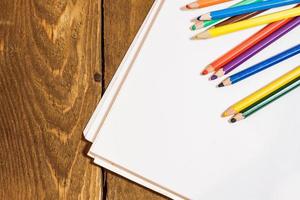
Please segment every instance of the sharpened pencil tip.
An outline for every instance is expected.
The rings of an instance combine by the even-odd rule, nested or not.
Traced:
[[[188,5],[181,7],[180,10],[185,11],[190,9]]]
[[[192,37],[194,40],[201,40],[211,38],[211,36],[209,32],[208,31],[204,31],[204,32],[199,33]]]
[[[218,77],[219,76],[213,75],[212,75],[210,79],[211,80],[216,80]]]
[[[196,25],[192,25],[190,29],[193,31],[195,31],[197,29]]]
[[[227,112],[223,112],[225,113],[222,113],[221,117],[225,118],[225,117],[229,116]]]
[[[200,73],[203,75],[207,75],[209,73],[208,70],[204,69],[206,70],[204,70]]]
[[[233,118],[229,121],[232,123],[236,123],[237,121],[237,119]]]
[[[198,17],[198,20],[201,21],[211,20],[212,19],[210,14],[208,13],[203,15],[202,15]]]
[[[222,117],[227,117],[233,115],[237,113],[231,106],[230,108],[229,108],[225,111],[223,112]]]
[[[222,82],[217,86],[220,88],[225,86],[223,82]]]

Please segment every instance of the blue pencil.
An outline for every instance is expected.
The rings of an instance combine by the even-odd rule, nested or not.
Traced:
[[[253,12],[271,9],[273,8],[295,4],[300,3],[300,0],[264,0],[264,1],[236,7],[232,7],[225,9],[215,11],[202,15],[197,18],[197,20],[201,21],[205,20],[209,20],[222,19],[235,16]]]
[[[270,58],[253,66],[248,68],[229,77],[219,84],[218,87],[222,87],[234,84],[247,78],[262,71],[283,61],[296,55],[300,53],[300,44],[297,45],[289,49]]]

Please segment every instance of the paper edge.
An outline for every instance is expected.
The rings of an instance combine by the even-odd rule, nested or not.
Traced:
[[[109,104],[112,100],[118,91],[118,86],[120,85],[125,74],[130,65],[130,61],[134,58],[134,56],[138,50],[140,44],[143,40],[146,34],[151,26],[153,21],[158,13],[162,4],[166,0],[156,0],[150,10],[143,23],[125,56],[122,61],[118,69],[112,79],[106,91],[97,106],[89,121],[86,126],[83,132],[84,136],[88,141],[93,142],[98,134],[99,129],[99,125],[104,121],[106,116],[110,109]]]

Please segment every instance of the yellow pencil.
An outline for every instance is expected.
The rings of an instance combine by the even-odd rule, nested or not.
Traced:
[[[246,20],[227,25],[222,26],[220,27],[212,28],[196,35],[191,38],[192,40],[206,39],[230,33],[249,28],[261,25],[267,24],[285,19],[291,18],[293,17],[300,16],[300,7],[295,7],[297,8],[294,8],[278,12]]]
[[[229,108],[223,113],[223,117],[225,117],[233,115],[238,113],[244,109],[252,105],[263,98],[290,82],[300,77],[300,66],[296,67],[296,68],[277,79],[264,87],[245,98],[235,104]]]

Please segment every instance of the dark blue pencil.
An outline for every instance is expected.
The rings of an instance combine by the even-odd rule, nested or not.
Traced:
[[[248,68],[229,77],[219,84],[218,87],[222,87],[234,84],[247,78],[268,68],[277,64],[278,63],[283,61],[296,55],[300,53],[300,44],[297,45],[287,50],[268,59],[253,66]]]
[[[300,3],[300,0],[264,0],[264,1],[236,7],[232,7],[225,9],[213,11],[209,13],[202,15],[196,19],[200,21],[206,20],[209,20],[222,19],[235,16],[244,14],[258,11],[271,9],[274,8],[288,5]]]

